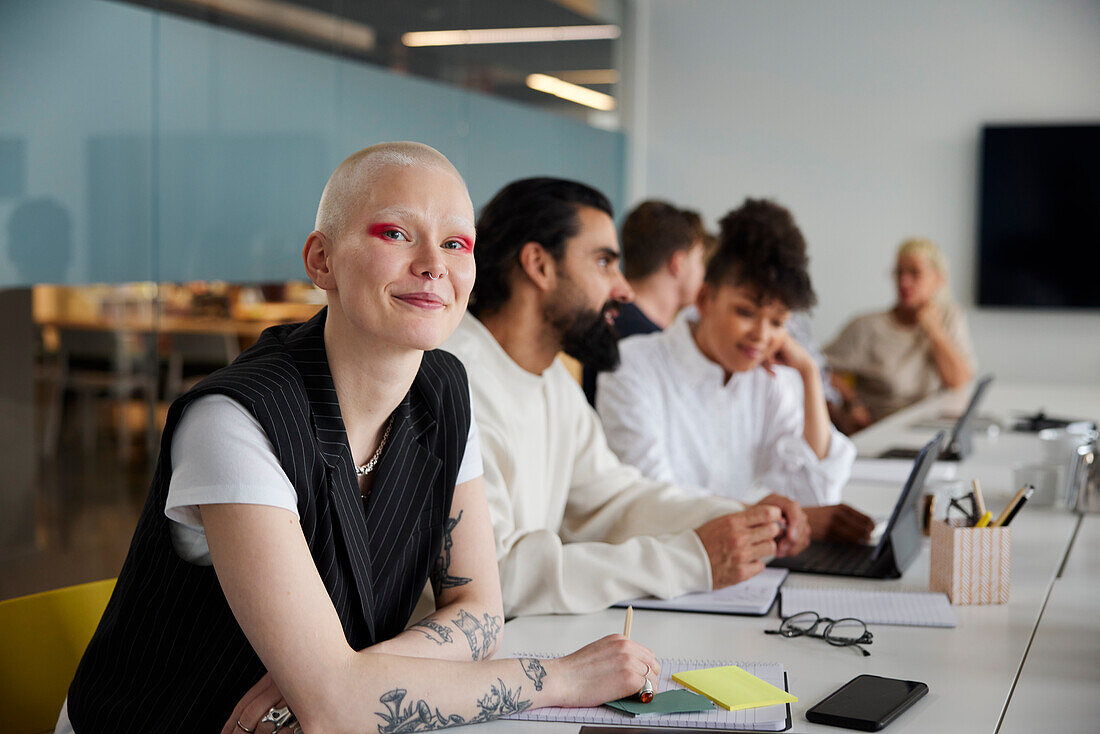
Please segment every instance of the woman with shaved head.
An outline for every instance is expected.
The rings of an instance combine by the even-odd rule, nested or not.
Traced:
[[[614,634],[559,660],[492,659],[503,627],[500,587],[483,483],[480,451],[464,368],[456,358],[435,348],[449,336],[465,311],[474,278],[474,216],[464,181],[445,157],[426,145],[394,142],[363,149],[340,164],[326,186],[303,255],[307,275],[327,296],[327,307],[307,323],[268,328],[255,346],[176,401],[170,409],[152,487],[111,601],[76,673],[57,731],[140,731],[307,732],[421,731],[488,720],[545,705],[594,705],[635,692],[658,666],[650,650]],[[427,581],[435,590],[436,612],[405,628]]]

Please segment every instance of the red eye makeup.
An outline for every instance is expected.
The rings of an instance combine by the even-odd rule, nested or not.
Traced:
[[[457,242],[462,245],[459,249],[465,252],[472,252],[474,245],[473,240],[469,238],[460,236],[451,237],[451,241]]]
[[[376,237],[388,241],[396,241],[391,238],[383,236],[388,232],[393,231],[401,232],[399,227],[390,223],[377,223],[370,226],[368,230],[368,234],[373,237]]]

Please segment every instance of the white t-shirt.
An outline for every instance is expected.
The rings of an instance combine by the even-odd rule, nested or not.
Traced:
[[[210,565],[211,561],[199,510],[199,505],[232,503],[265,505],[285,509],[298,516],[296,491],[275,455],[273,446],[257,420],[241,404],[226,396],[214,394],[197,399],[186,409],[176,428],[172,441],[172,471],[165,509],[170,525],[173,547],[181,558],[197,565]],[[482,461],[476,423],[471,417],[471,423],[456,485],[482,476]]]

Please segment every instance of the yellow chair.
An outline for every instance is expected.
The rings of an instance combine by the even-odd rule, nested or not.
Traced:
[[[102,615],[115,585],[115,578],[58,589],[0,602],[0,710],[3,714],[4,730],[22,734],[52,731],[81,657]]]

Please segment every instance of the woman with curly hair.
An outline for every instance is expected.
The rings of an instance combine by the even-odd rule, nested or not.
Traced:
[[[653,478],[677,482],[748,502],[773,492],[804,504],[814,539],[857,541],[868,537],[873,525],[869,518],[838,502],[856,453],[853,445],[830,424],[820,372],[813,358],[784,328],[792,312],[808,309],[817,300],[809,279],[805,242],[789,211],[771,201],[749,199],[721,221],[720,245],[709,263],[694,312],[685,313],[665,332],[629,338],[620,343],[621,368],[600,377],[597,404],[612,450]]]

